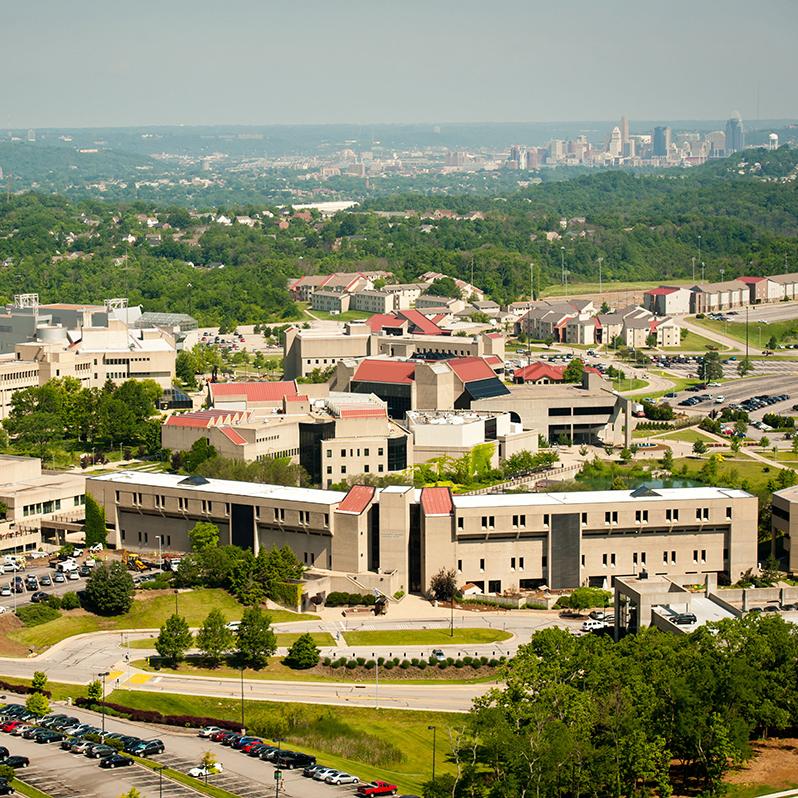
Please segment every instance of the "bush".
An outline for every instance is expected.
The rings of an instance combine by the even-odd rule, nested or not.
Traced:
[[[60,596],[54,594],[47,597],[47,605],[56,611],[62,607],[62,600]]]
[[[62,614],[56,609],[46,604],[32,604],[19,607],[16,612],[17,616],[27,626],[34,626],[43,624],[58,619]]]
[[[344,667],[347,663],[347,659],[344,657],[338,657],[332,664],[332,668],[337,668]]]
[[[322,665],[326,667],[330,667],[332,662],[331,658],[329,657],[324,657],[322,660]]]
[[[0,691],[6,691],[26,695],[38,692],[48,698],[52,696],[51,691],[45,689],[36,689],[30,685],[22,684],[14,684],[1,680],[0,681]]]
[[[379,658],[378,656],[377,662],[379,666],[383,666],[385,663],[385,658],[381,656]]]
[[[427,666],[427,662],[425,660],[421,659],[417,662],[417,667],[421,670],[425,670]]]
[[[447,662],[445,661],[438,661],[437,666],[440,670],[444,670],[449,666]]]
[[[64,610],[70,610],[80,608],[80,600],[76,592],[71,591],[63,594],[61,598],[61,608]]]
[[[367,660],[364,665],[364,667],[368,670],[374,669],[376,664],[374,660]]]
[[[357,657],[356,659],[358,666],[362,667],[365,663],[365,658],[361,657]]]
[[[394,668],[394,664],[392,660],[389,660],[385,662],[383,667],[387,670],[391,670]]]
[[[357,667],[358,663],[355,659],[350,659],[346,661],[346,668],[349,670],[353,670]]]
[[[134,709],[123,705],[110,702],[102,702],[106,709],[117,713],[121,716],[135,722],[153,723],[188,728],[199,728],[212,725],[231,731],[239,731],[241,722],[224,720],[211,717],[184,715],[165,715],[157,711],[149,710]],[[79,697],[75,699],[75,706],[96,710],[98,706],[84,697]],[[112,744],[109,739],[108,743]]]
[[[499,663],[497,659],[493,658],[492,657],[489,661],[489,666],[492,667],[497,667]]]
[[[344,592],[334,592],[329,593],[325,600],[325,605],[329,607],[348,606],[373,606],[376,601],[376,597],[371,594],[356,594]]]
[[[406,660],[402,660],[399,667],[403,670],[405,670],[409,669],[410,665],[409,661],[405,659]]]
[[[457,659],[454,663],[454,667],[457,669],[461,669],[464,667],[464,663],[461,659]]]
[[[308,669],[313,667],[319,663],[319,650],[310,634],[304,633],[291,645],[288,654],[284,661],[289,667],[296,669]]]

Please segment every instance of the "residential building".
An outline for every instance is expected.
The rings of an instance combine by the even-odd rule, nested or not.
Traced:
[[[364,272],[342,272],[324,275],[306,275],[289,282],[288,289],[294,298],[299,301],[308,302],[316,291],[322,289],[344,293],[352,293],[362,290],[374,288],[374,280],[389,278],[391,273],[383,271],[366,271]]]
[[[676,314],[686,314],[690,312],[691,291],[687,288],[676,286],[661,286],[644,292],[644,308],[657,316],[664,316]]]
[[[692,286],[691,313],[704,313],[715,312],[740,307],[748,303],[750,295],[749,285],[734,278],[734,280],[713,283],[699,284]]]
[[[649,336],[654,336],[656,340],[654,344],[658,347],[679,347],[681,339],[681,328],[672,318],[642,317],[629,317],[624,319],[622,335],[625,345],[630,348],[644,348],[648,346]]]
[[[384,314],[394,310],[395,304],[395,295],[383,290],[362,290],[351,295],[350,308],[354,310],[372,313]]]
[[[353,295],[346,292],[329,289],[318,289],[311,294],[311,307],[315,310],[330,312],[336,314],[346,313],[349,310]]]
[[[724,488],[650,489],[522,494],[452,495],[448,488],[372,487],[357,484],[347,492],[309,489],[133,471],[88,478],[87,489],[105,508],[111,545],[135,551],[152,552],[160,539],[165,550],[189,551],[188,532],[198,520],[218,525],[222,542],[258,552],[261,546],[288,546],[307,565],[352,575],[365,583],[378,572],[386,575],[387,589],[421,593],[439,569],[455,567],[461,584],[469,582],[488,594],[547,586],[558,590],[581,585],[611,585],[614,579],[646,571],[658,577],[693,572],[698,582],[703,574],[720,574],[733,582],[757,562],[757,499],[744,491]]]
[[[759,304],[773,302],[782,300],[785,295],[782,284],[776,280],[768,277],[756,276],[744,276],[736,279],[749,286],[749,295],[746,301],[751,304]]]
[[[394,296],[394,310],[402,310],[414,307],[416,301],[426,289],[426,284],[414,283],[408,283],[402,284],[385,285],[381,290]]]
[[[295,380],[283,380],[285,381],[231,382],[212,382],[208,384],[208,405],[216,410],[233,411],[260,410],[275,411],[282,408],[285,398],[291,399],[298,396],[297,384]]]

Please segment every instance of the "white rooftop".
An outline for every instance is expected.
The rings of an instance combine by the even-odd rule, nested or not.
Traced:
[[[294,487],[209,478],[205,484],[193,485],[187,482],[188,476],[177,474],[154,473],[135,471],[122,471],[91,478],[99,481],[106,481],[116,483],[128,483],[132,486],[141,485],[159,488],[177,488],[205,493],[213,493],[251,498],[290,501],[327,505],[338,503],[345,497],[346,492]]]

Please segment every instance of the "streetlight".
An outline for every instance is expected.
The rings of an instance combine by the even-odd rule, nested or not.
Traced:
[[[175,615],[179,615],[178,606],[178,602],[179,590],[175,588],[174,592],[175,598]]]
[[[433,741],[432,764],[432,781],[435,782],[436,748],[436,725],[429,725],[427,728],[433,732]]]
[[[564,285],[565,281],[565,274],[564,257],[565,247],[561,245],[561,284]]]
[[[155,770],[159,775],[159,798],[163,798],[163,778],[162,774],[164,769],[166,769],[167,765],[156,766]]]
[[[240,663],[240,697],[241,707],[240,705],[241,713],[241,733],[245,734],[245,716],[244,693],[244,663],[242,659]]]
[[[105,729],[105,699],[106,681],[106,677],[109,676],[109,672],[105,671],[98,674],[102,681],[102,695],[101,710],[102,724],[101,738],[104,743]]]
[[[159,557],[158,562],[160,571],[163,571],[162,550],[162,535],[157,535],[156,537],[158,541],[159,553]]]
[[[604,259],[603,257],[598,257],[599,275],[599,285],[600,299],[603,300],[602,279],[602,263]]]

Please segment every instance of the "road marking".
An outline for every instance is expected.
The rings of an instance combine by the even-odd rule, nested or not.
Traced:
[[[128,683],[133,684],[144,684],[148,682],[153,678],[152,675],[144,673],[137,673],[132,675],[128,682]]]
[[[123,671],[116,670],[109,673],[107,678],[111,681],[116,679],[120,677],[124,674],[124,671]]]

